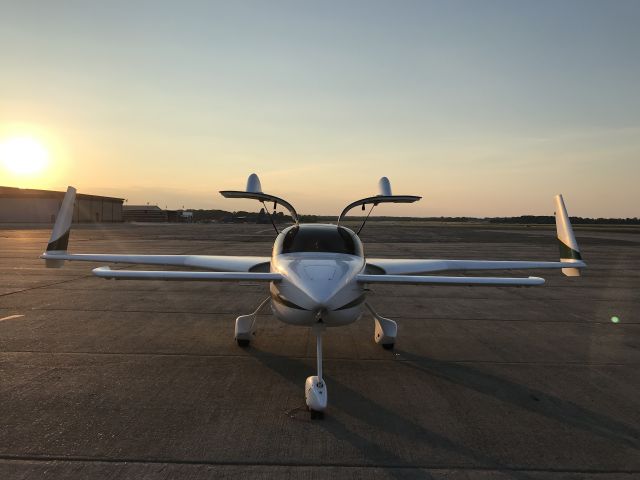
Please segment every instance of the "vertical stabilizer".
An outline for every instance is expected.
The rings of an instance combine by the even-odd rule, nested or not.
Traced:
[[[261,183],[257,174],[253,173],[248,177],[246,189],[247,192],[256,193],[262,193],[262,190]]]
[[[555,213],[557,236],[560,252],[560,257],[562,262],[580,261],[582,258],[570,221],[563,199],[562,195],[555,195]],[[570,276],[580,276],[580,272],[578,268],[562,268],[563,275]]]
[[[378,184],[379,188],[379,195],[384,196],[392,196],[392,192],[390,182],[388,178],[386,177],[381,177]]]
[[[69,186],[63,200],[54,225],[48,245],[46,250],[47,254],[62,254],[66,253],[68,245],[71,225],[73,217],[76,189],[73,187]],[[58,268],[63,266],[64,260],[49,259],[45,260],[47,268]]]

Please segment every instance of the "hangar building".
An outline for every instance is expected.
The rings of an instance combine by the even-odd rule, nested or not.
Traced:
[[[8,187],[0,187],[0,223],[53,223],[55,219],[63,199],[65,192],[29,189],[23,189]],[[73,219],[73,223],[102,223],[123,222],[122,212],[124,199],[118,198],[84,194],[77,193],[75,202]]]

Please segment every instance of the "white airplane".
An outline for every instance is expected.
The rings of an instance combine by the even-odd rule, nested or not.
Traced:
[[[555,197],[557,234],[561,258],[559,262],[422,259],[386,259],[365,257],[359,234],[366,219],[356,233],[340,224],[348,212],[355,207],[371,205],[371,209],[381,203],[413,203],[422,197],[392,194],[388,178],[380,178],[378,195],[361,199],[349,204],[340,214],[337,224],[300,224],[297,212],[286,200],[262,192],[258,175],[251,174],[245,191],[220,191],[224,197],[252,199],[283,206],[289,211],[295,224],[279,232],[275,241],[271,257],[187,255],[72,254],[67,252],[76,189],[69,187],[63,201],[45,253],[41,255],[48,267],[62,267],[64,260],[190,267],[200,270],[174,271],[111,270],[108,266],[95,268],[92,273],[106,279],[151,280],[252,281],[269,283],[270,294],[252,314],[239,316],[235,323],[235,339],[240,346],[247,347],[256,331],[256,317],[268,303],[277,319],[289,324],[311,327],[317,341],[317,374],[306,378],[305,399],[312,418],[321,418],[327,407],[327,388],[322,371],[322,336],[325,328],[347,325],[359,319],[366,308],[374,318],[375,329],[374,340],[384,348],[393,348],[397,334],[397,323],[381,316],[366,301],[367,285],[380,283],[461,286],[534,286],[543,284],[545,279],[537,277],[516,278],[510,277],[446,276],[432,275],[436,272],[488,270],[559,269],[567,276],[579,276],[584,266],[561,194]]]

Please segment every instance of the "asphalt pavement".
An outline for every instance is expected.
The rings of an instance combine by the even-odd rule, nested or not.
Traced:
[[[330,405],[323,420],[311,420],[304,403],[304,380],[315,372],[315,341],[308,329],[285,325],[269,314],[259,316],[259,332],[249,348],[238,348],[233,339],[235,317],[251,312],[268,293],[265,284],[100,280],[90,270],[100,264],[73,262],[60,269],[46,269],[37,256],[46,245],[49,229],[30,226],[0,226],[0,479],[63,478],[295,478],[576,479],[640,478],[640,229],[577,229],[576,234],[588,267],[582,278],[569,278],[556,271],[510,272],[518,276],[538,275],[547,279],[547,285],[532,288],[401,286],[374,286],[369,301],[382,315],[396,320],[400,328],[395,350],[387,351],[373,342],[373,320],[367,315],[353,325],[327,330],[324,370]],[[557,260],[554,230],[546,228],[371,223],[363,233],[366,254],[373,257]],[[270,255],[274,234],[269,225],[100,225],[73,227],[70,246],[72,252],[244,255]]]

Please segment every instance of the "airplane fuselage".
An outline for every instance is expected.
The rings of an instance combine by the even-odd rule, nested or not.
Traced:
[[[281,232],[275,242],[271,262],[271,271],[282,275],[284,279],[270,284],[271,306],[274,316],[286,323],[303,326],[311,326],[320,322],[327,326],[341,326],[354,322],[362,315],[365,297],[365,291],[361,283],[357,282],[357,275],[363,272],[366,264],[360,240],[355,233],[346,228],[329,225],[304,224],[287,228]]]

